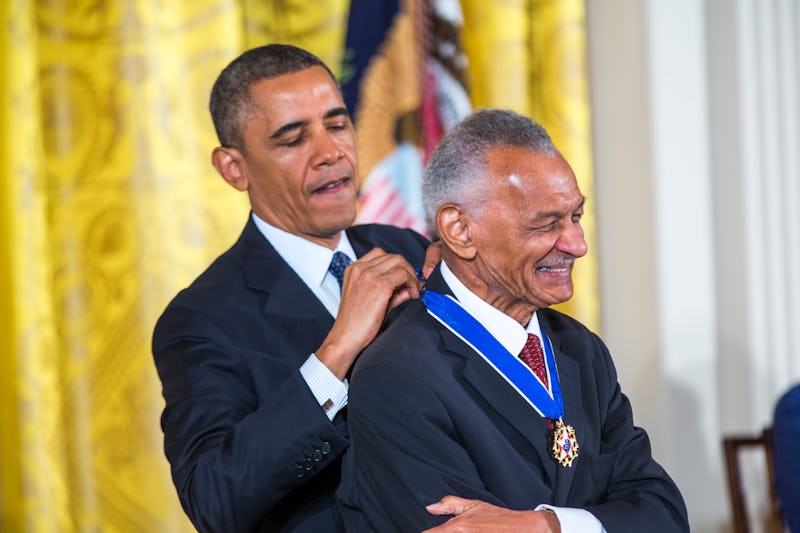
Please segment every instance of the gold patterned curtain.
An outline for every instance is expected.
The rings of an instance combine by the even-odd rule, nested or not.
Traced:
[[[149,346],[153,325],[169,299],[235,239],[246,218],[247,199],[223,183],[208,162],[215,138],[206,107],[211,84],[222,67],[243,49],[270,41],[291,42],[310,49],[332,65],[340,64],[348,0],[198,0],[182,2],[71,0],[5,0],[0,11],[0,279],[0,532],[136,531],[191,531],[178,503],[164,458],[158,417],[163,404]],[[462,0],[465,17],[465,48],[471,60],[473,105],[503,105],[529,114],[544,123],[575,168],[585,194],[592,196],[581,1],[504,1]],[[597,325],[593,260],[586,261],[576,273],[579,293],[570,312],[592,326]],[[593,218],[590,212],[585,224],[591,239]]]

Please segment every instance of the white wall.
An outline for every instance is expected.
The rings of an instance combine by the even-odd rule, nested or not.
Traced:
[[[687,500],[693,532],[728,531],[729,513],[720,441],[723,434],[756,432],[771,421],[771,410],[779,394],[800,377],[800,90],[800,8],[797,0],[586,0],[593,122],[602,330],[618,366],[621,384],[633,403],[636,422],[649,430],[656,456],[675,478]]]

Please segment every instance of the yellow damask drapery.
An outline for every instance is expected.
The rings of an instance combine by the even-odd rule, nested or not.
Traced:
[[[166,302],[236,238],[246,217],[246,199],[221,182],[208,161],[215,140],[206,105],[211,84],[222,66],[246,47],[277,40],[306,46],[334,66],[340,62],[349,1],[339,0],[321,3],[304,0],[197,0],[193,2],[125,2],[9,0],[0,6],[0,95],[0,362],[0,531],[190,531],[177,501],[163,454],[158,417],[163,404],[148,345],[154,323]],[[505,106],[526,113],[543,122],[574,167],[585,193],[591,197],[591,168],[583,41],[583,5],[580,0],[506,1],[461,0],[465,15],[464,46],[470,60],[473,105]],[[576,271],[578,294],[568,312],[597,327],[594,261],[589,258]],[[589,212],[584,223],[591,241],[593,217]]]

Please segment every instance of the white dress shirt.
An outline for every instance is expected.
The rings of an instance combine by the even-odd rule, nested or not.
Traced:
[[[340,288],[336,279],[327,269],[335,251],[340,251],[347,255],[352,261],[356,261],[356,256],[348,239],[346,233],[342,231],[337,248],[333,250],[282,230],[267,223],[252,212],[253,221],[258,229],[319,300],[335,319],[337,315],[340,301]],[[348,403],[348,380],[340,380],[312,353],[300,368],[300,372],[318,402],[330,420]]]
[[[443,260],[441,264],[441,272],[445,281],[462,307],[474,318],[505,348],[513,355],[520,354],[525,344],[529,333],[538,336],[541,342],[542,334],[536,313],[533,314],[526,328],[522,327],[518,322],[491,305],[472,292],[456,277]],[[589,533],[606,533],[600,521],[592,514],[584,509],[557,507],[545,504],[539,504],[534,510],[540,510],[549,509],[555,512],[561,525],[561,530],[566,532]],[[548,376],[552,376],[557,370],[548,368]],[[548,381],[552,383],[552,378]]]

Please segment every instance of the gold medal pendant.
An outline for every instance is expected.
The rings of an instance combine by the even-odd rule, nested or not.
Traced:
[[[553,443],[552,450],[556,461],[563,467],[571,467],[574,460],[578,457],[579,446],[575,435],[575,431],[573,427],[569,425],[565,425],[561,417],[555,423],[553,434]]]

